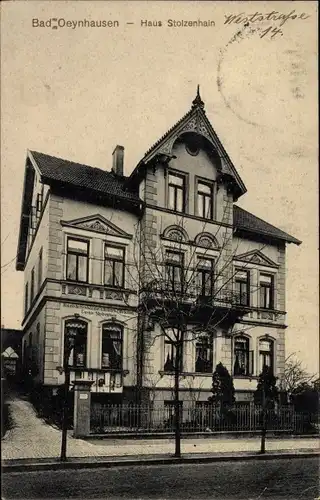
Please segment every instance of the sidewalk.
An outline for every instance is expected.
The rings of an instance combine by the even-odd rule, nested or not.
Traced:
[[[58,458],[60,454],[61,432],[47,424],[37,417],[31,404],[27,401],[14,397],[10,400],[10,408],[14,427],[8,431],[2,441],[2,460],[6,463],[11,460],[16,463],[21,459],[51,459]],[[140,460],[153,458],[158,460],[172,458],[174,451],[174,439],[136,440],[128,439],[88,440],[74,439],[70,430],[68,437],[67,456],[73,459],[84,457],[88,458],[92,461],[112,460],[119,459],[127,461],[131,459]],[[212,438],[208,437],[195,439],[189,438],[183,439],[181,444],[182,454],[200,458],[227,455],[231,457],[236,455],[245,456],[258,453],[260,446],[260,438],[256,437],[250,438]],[[312,453],[319,452],[319,439],[315,438],[282,438],[266,439],[266,450],[272,454],[285,453],[291,455],[297,453]]]

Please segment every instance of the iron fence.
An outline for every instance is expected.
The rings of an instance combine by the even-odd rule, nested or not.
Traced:
[[[101,405],[91,404],[91,433],[174,433],[175,425],[174,405],[163,404],[148,405]],[[237,405],[231,408],[225,409],[218,406],[203,404],[191,404],[186,407],[180,407],[180,424],[182,433],[210,433],[220,431],[228,432],[257,431],[262,428],[262,408],[253,404],[247,405]],[[271,431],[284,431],[295,433],[317,432],[317,419],[315,415],[308,413],[296,413],[293,407],[283,406],[276,409],[266,409],[266,421],[267,429]]]

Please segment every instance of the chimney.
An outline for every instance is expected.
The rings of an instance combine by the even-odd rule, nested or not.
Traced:
[[[117,145],[114,150],[113,153],[113,158],[112,171],[116,174],[122,176],[123,176],[123,171],[124,151],[124,147],[120,145]]]

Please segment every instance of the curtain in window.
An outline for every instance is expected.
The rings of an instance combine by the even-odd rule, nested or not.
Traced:
[[[259,364],[260,374],[263,370],[265,366],[266,367],[270,368],[273,372],[274,365],[274,361],[273,359],[274,355],[273,350],[274,352],[274,344],[272,340],[268,339],[261,339],[259,342]]]
[[[87,337],[87,323],[80,321],[68,320],[65,325],[65,342],[68,342],[68,338],[73,345],[71,349],[69,359],[69,365],[75,367],[86,367]]]
[[[102,368],[118,369],[122,369],[123,360],[122,357],[123,331],[122,326],[114,324],[107,324],[102,326],[102,355],[101,364]]]

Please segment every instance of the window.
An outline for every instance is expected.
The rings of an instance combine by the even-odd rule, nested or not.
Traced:
[[[263,308],[268,309],[272,309],[273,307],[273,277],[272,275],[260,274],[260,307]]]
[[[197,214],[201,217],[207,219],[213,219],[213,185],[209,183],[201,182],[203,181],[198,181],[197,194]]]
[[[69,366],[74,367],[86,367],[87,338],[87,323],[83,321],[79,320],[68,320],[65,324],[65,349],[69,338],[72,340],[72,346],[68,362]]]
[[[265,338],[266,339],[261,339],[259,342],[259,367],[260,373],[262,372],[265,366],[269,367],[273,372],[274,366],[273,360],[274,354],[274,344],[272,340]]]
[[[123,359],[123,330],[122,326],[115,324],[106,324],[102,326],[102,347],[101,368],[122,369]]]
[[[87,241],[68,238],[67,245],[67,279],[72,281],[87,282],[88,280],[88,270],[89,248],[89,244]]]
[[[196,355],[195,368],[195,372],[206,373],[212,373],[213,369],[213,347],[212,349],[213,340],[210,335],[204,335],[197,339],[196,344]]]
[[[177,334],[171,330],[167,337],[165,337],[164,350],[164,371],[175,371],[177,352],[177,343],[175,339]],[[181,344],[181,354],[179,362],[180,366],[179,367],[180,372],[182,370],[183,362],[182,341]]]
[[[241,336],[237,336],[234,340],[234,376],[238,375],[247,376],[253,374],[253,351],[249,351],[249,339],[245,337]]]
[[[186,182],[185,181],[185,176],[176,174],[170,173],[168,183],[168,208],[178,212],[185,212],[185,190],[186,192],[185,186]]]
[[[39,253],[38,268],[38,288],[39,290],[42,283],[42,275],[43,257],[43,249],[41,248]]]
[[[186,144],[186,149],[189,154],[193,156],[195,156],[199,154],[200,149],[197,143],[193,141],[188,141],[188,144]]]
[[[167,250],[166,255],[166,277],[168,288],[174,292],[183,292],[183,277],[184,257],[183,253],[179,252],[171,251]]]
[[[27,313],[29,304],[28,289],[28,283],[26,283],[25,288],[25,314]]]
[[[213,296],[214,280],[214,260],[210,259],[205,259],[201,257],[198,257],[197,272],[197,283],[198,291],[199,295],[204,296]]]
[[[43,204],[43,202],[44,186],[42,183],[41,186],[40,191],[37,195],[36,202],[36,208],[37,216],[38,218],[42,210]]]
[[[122,248],[105,245],[105,256],[104,277],[104,281],[105,285],[116,287],[124,287],[124,278],[125,256],[125,250]]]
[[[32,304],[34,297],[34,273],[35,275],[34,267],[31,272],[31,276],[30,291],[30,303]]]
[[[250,304],[250,287],[249,272],[247,271],[240,270],[236,270],[235,283],[235,289],[236,295],[235,299],[238,304],[245,306],[249,306]]]

